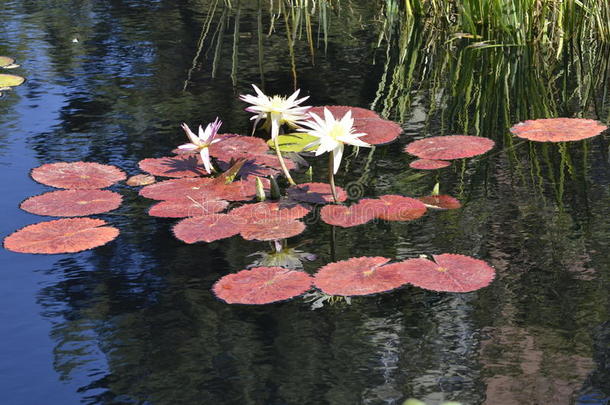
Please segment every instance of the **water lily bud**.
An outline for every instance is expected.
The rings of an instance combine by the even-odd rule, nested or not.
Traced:
[[[261,202],[264,201],[265,201],[266,198],[264,189],[263,184],[260,178],[258,177],[256,177],[256,192],[257,200]]]

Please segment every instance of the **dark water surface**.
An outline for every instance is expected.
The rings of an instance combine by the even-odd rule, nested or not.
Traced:
[[[314,104],[345,104],[376,108],[401,123],[405,131],[398,142],[347,159],[336,181],[369,195],[430,193],[437,175],[408,170],[409,157],[400,151],[407,142],[424,136],[462,132],[487,136],[498,143],[493,152],[440,172],[441,190],[460,198],[465,207],[452,212],[431,212],[413,223],[372,223],[352,229],[337,229],[333,245],[330,226],[316,222],[290,244],[307,241],[299,249],[318,256],[304,267],[311,272],[331,261],[357,256],[383,256],[398,260],[423,254],[460,253],[486,260],[498,270],[492,286],[469,294],[435,293],[408,287],[389,293],[313,309],[302,299],[260,307],[227,305],[211,295],[210,288],[220,276],[243,269],[256,259],[249,254],[269,249],[267,244],[233,238],[209,244],[186,245],[171,236],[172,221],[146,216],[150,202],[122,183],[111,188],[125,196],[122,208],[101,217],[120,229],[122,235],[106,246],[76,254],[50,256],[19,254],[0,249],[0,404],[398,404],[412,396],[434,404],[451,399],[467,404],[608,404],[610,400],[610,250],[610,167],[607,135],[568,145],[536,145],[511,138],[506,129],[517,120],[556,115],[592,117],[608,124],[607,81],[593,86],[588,99],[574,91],[586,78],[604,77],[603,67],[591,64],[590,73],[568,69],[551,71],[555,85],[534,68],[529,51],[445,51],[431,48],[424,32],[406,34],[411,44],[404,53],[377,47],[376,7],[365,2],[346,2],[340,13],[332,13],[326,55],[320,39],[313,66],[305,40],[294,45],[298,85]],[[219,5],[198,59],[193,63],[211,2],[181,1],[1,1],[0,54],[14,57],[22,66],[14,72],[28,78],[25,84],[0,98],[0,181],[2,185],[0,237],[42,218],[19,210],[20,201],[51,189],[29,179],[30,169],[48,162],[85,160],[116,165],[135,175],[139,159],[163,156],[185,139],[178,126],[185,121],[192,126],[222,117],[225,132],[248,133],[249,117],[236,95],[251,92],[250,83],[264,83],[268,93],[291,94],[294,84],[282,18],[275,22],[277,31],[268,37],[270,18],[266,6],[260,16],[264,29],[262,74],[259,59],[256,2],[243,2],[235,38],[236,10],[226,11]],[[324,181],[324,163],[314,163],[314,178]],[[479,101],[466,97],[460,88],[474,89]],[[224,18],[220,41],[214,32]]]

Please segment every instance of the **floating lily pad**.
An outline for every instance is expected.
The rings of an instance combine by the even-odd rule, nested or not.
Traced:
[[[60,162],[56,163],[46,164],[32,170],[31,175],[33,179],[40,183],[54,187],[68,189],[99,189],[107,187],[121,180],[125,180],[126,176],[124,172],[114,166],[88,162]]]
[[[107,190],[58,190],[29,198],[22,202],[20,208],[28,212],[39,215],[68,217],[81,216],[104,213],[118,208],[122,202],[122,198],[120,194]]]
[[[215,199],[210,197],[206,197],[207,190],[213,186],[214,182],[212,178],[205,178],[200,177],[196,178],[184,178],[167,180],[143,187],[139,192],[139,195],[149,199],[160,200],[182,200],[190,197],[196,200],[204,200]]]
[[[448,195],[434,195],[430,196],[417,197],[417,199],[425,204],[428,208],[448,210],[461,208],[461,204],[460,201],[453,197]]]
[[[176,218],[193,217],[218,213],[226,209],[229,204],[227,201],[221,200],[206,200],[198,201],[187,198],[186,199],[176,200],[162,201],[154,205],[150,208],[148,213],[150,216],[170,218]]]
[[[20,76],[9,74],[0,74],[0,88],[7,87],[15,87],[20,85],[24,83],[25,80],[26,79]]]
[[[315,286],[327,294],[332,295],[350,296],[359,295],[366,295],[393,290],[407,283],[407,279],[404,273],[401,269],[386,264],[390,259],[382,257],[359,257],[337,262],[331,263],[323,267],[315,274],[314,281]]]
[[[325,204],[334,202],[331,190],[330,185],[326,183],[303,183],[296,186],[293,186],[287,189],[287,194],[290,199],[303,202],[318,204]],[[344,202],[347,198],[347,194],[342,188],[337,186],[336,189],[339,202]]]
[[[327,205],[322,208],[320,212],[321,218],[325,223],[335,226],[346,227],[351,227],[364,224],[376,218],[377,214],[377,210],[367,209],[368,205],[364,203],[362,204],[358,203],[351,206],[337,205]]]
[[[351,110],[351,114],[354,121],[354,128],[356,133],[367,133],[359,139],[372,145],[386,144],[396,139],[402,131],[402,128],[395,122],[381,118],[376,112],[362,108],[345,106],[318,106],[310,109],[309,112],[314,113],[321,117],[324,115],[323,108],[327,108],[335,117],[339,119],[344,116],[347,112]]]
[[[4,241],[4,247],[8,250],[21,253],[57,254],[62,253],[72,253],[90,249],[106,244],[118,236],[119,230],[110,226],[103,220],[88,218],[66,218],[62,219],[39,223],[27,226],[6,237]]]
[[[284,239],[298,235],[305,230],[305,225],[300,221],[292,219],[274,218],[276,219],[265,219],[250,223],[245,223],[239,227],[241,228],[240,232],[242,237],[247,240],[252,240],[267,241]]]
[[[306,273],[299,271],[292,270],[281,267],[259,267],[248,270],[244,270],[234,274],[230,274],[222,278],[214,284],[213,290],[217,297],[230,304],[265,304],[289,299],[299,295],[305,292],[311,288],[312,281],[312,277]]]
[[[306,133],[289,133],[291,134],[279,135],[278,138],[278,142],[280,147],[280,151],[285,152],[301,152],[315,150],[317,146],[313,146],[308,148],[306,147],[320,138],[315,137]],[[267,143],[269,147],[275,149],[274,139],[269,139]]]
[[[572,118],[552,118],[544,119],[530,120],[516,124],[510,130],[515,136],[537,142],[554,142],[577,141],[597,136],[607,129],[608,127],[595,120]]]
[[[244,163],[237,173],[242,179],[250,180],[256,177],[266,177],[275,175],[279,173],[281,169],[281,166],[277,157],[273,155],[263,154],[258,155],[245,155],[241,158],[244,159]],[[290,159],[284,157],[284,161],[288,169],[294,169],[297,165]],[[218,165],[221,170],[227,170],[230,166],[230,162],[220,161],[219,160]]]
[[[413,160],[409,165],[411,168],[421,170],[434,170],[447,167],[451,165],[451,162],[447,161],[440,160],[422,159]]]
[[[234,236],[238,234],[240,230],[233,217],[226,214],[214,214],[187,218],[180,221],[173,227],[174,235],[179,239],[190,244],[198,242],[210,242]]]
[[[252,222],[256,222],[267,219],[299,219],[307,215],[311,210],[309,208],[302,204],[287,202],[270,202],[266,201],[253,204],[247,204],[230,211],[228,214],[242,218],[247,223]]]
[[[406,145],[405,152],[423,159],[440,160],[450,160],[467,158],[483,154],[493,148],[494,142],[487,138],[474,136],[460,135],[452,135],[448,136],[443,136],[431,137],[418,140]]]
[[[474,291],[487,286],[492,282],[495,276],[495,270],[485,262],[471,257],[455,254],[433,255],[434,261],[422,258],[411,259],[389,265],[387,266],[402,272],[409,283],[422,288],[434,291],[459,292],[467,292]]]
[[[252,136],[244,136],[233,134],[220,134],[215,138],[221,140],[209,146],[210,155],[223,160],[238,159],[244,157],[244,155],[256,155],[266,153],[269,149],[266,143],[263,139]]]
[[[4,67],[12,65],[15,62],[13,58],[8,57],[4,56],[0,56],[0,68],[4,68]]]
[[[377,217],[384,220],[391,221],[410,221],[421,217],[426,211],[426,206],[420,201],[413,198],[396,195],[385,195],[378,198],[384,205],[384,207],[374,207],[378,210]]]
[[[208,174],[203,165],[199,154],[192,154],[188,155],[181,155],[172,157],[152,158],[148,158],[140,161],[138,164],[141,170],[156,176],[179,178],[186,177],[196,177],[207,176]]]
[[[153,184],[156,182],[156,178],[152,175],[144,174],[139,174],[131,177],[127,179],[126,184],[130,186],[144,186],[148,185]]]

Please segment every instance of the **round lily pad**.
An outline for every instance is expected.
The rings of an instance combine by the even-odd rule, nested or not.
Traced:
[[[409,165],[410,168],[421,170],[434,170],[447,167],[451,165],[451,162],[447,161],[440,160],[422,159],[418,159],[413,161]]]
[[[148,212],[150,216],[170,218],[176,218],[193,217],[212,214],[220,212],[227,208],[229,202],[222,200],[207,200],[197,201],[187,198],[179,200],[174,200],[162,201],[152,206]]]
[[[487,138],[474,136],[460,135],[452,135],[448,136],[443,136],[431,137],[418,140],[406,145],[405,152],[423,159],[440,160],[450,160],[467,158],[483,154],[490,150],[494,146],[494,142]]]
[[[365,295],[388,291],[399,287],[407,283],[406,277],[400,269],[386,264],[390,259],[382,257],[359,257],[328,264],[320,269],[314,276],[314,285],[326,294],[346,296]]]
[[[230,304],[265,304],[289,299],[299,295],[305,292],[311,288],[312,281],[312,277],[306,273],[281,267],[257,267],[249,270],[245,270],[225,276],[215,283],[213,287],[213,291],[217,297]]]
[[[119,230],[110,226],[103,220],[90,218],[66,218],[62,219],[39,223],[27,226],[6,237],[4,241],[4,247],[8,250],[21,253],[56,254],[63,253],[72,253],[90,249],[106,244],[118,236]]]
[[[60,162],[56,163],[45,164],[32,170],[31,175],[33,179],[40,183],[54,187],[68,189],[98,189],[107,187],[126,178],[125,173],[114,166],[88,162]]]
[[[292,219],[276,218],[274,219],[265,219],[254,222],[242,224],[240,232],[243,238],[247,240],[251,240],[268,241],[284,239],[298,235],[305,230],[305,224],[300,221]]]
[[[337,205],[327,205],[322,208],[320,212],[321,218],[325,223],[335,226],[345,227],[346,228],[364,224],[376,218],[377,212],[376,210],[368,209],[367,204],[363,203],[363,204],[358,203],[351,206]]]
[[[58,190],[29,198],[22,202],[20,208],[28,212],[39,215],[68,217],[81,216],[104,213],[118,208],[122,202],[122,198],[120,194],[107,190]]]
[[[234,218],[226,214],[213,214],[187,218],[180,221],[173,227],[174,235],[179,239],[190,244],[198,242],[210,242],[230,237],[238,234],[240,229]]]
[[[510,130],[515,136],[537,142],[554,142],[577,141],[597,136],[607,129],[608,127],[595,120],[574,118],[550,118],[546,119],[528,120],[514,125]]]
[[[426,206],[420,201],[413,198],[396,195],[385,195],[378,198],[384,205],[383,207],[378,206],[374,207],[377,211],[377,217],[384,220],[391,221],[410,221],[421,217],[426,211]]]
[[[9,74],[0,74],[0,88],[7,87],[13,87],[18,86],[24,83],[25,80],[26,79],[20,76]]]
[[[244,154],[249,155],[265,154],[269,149],[266,143],[263,139],[252,136],[244,136],[233,134],[220,134],[215,139],[220,140],[209,147],[210,155],[217,158],[228,161],[231,159],[238,159],[244,157]]]
[[[207,190],[213,186],[213,179],[209,178],[199,178],[184,178],[167,180],[143,187],[139,192],[139,195],[146,198],[157,200],[182,200],[190,197],[196,200],[214,199],[205,197]]]
[[[434,261],[422,258],[410,259],[387,266],[403,273],[408,282],[416,286],[433,291],[460,292],[467,292],[474,291],[487,286],[492,282],[495,276],[495,270],[485,262],[471,257],[457,254],[442,254],[433,256]]]

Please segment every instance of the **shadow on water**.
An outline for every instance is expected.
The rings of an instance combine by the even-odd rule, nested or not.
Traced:
[[[464,206],[458,211],[432,212],[412,223],[371,223],[355,229],[333,229],[314,218],[299,240],[312,240],[300,249],[318,256],[304,268],[311,273],[328,262],[356,256],[386,256],[394,260],[447,252],[477,256],[497,268],[497,280],[488,288],[469,294],[432,293],[409,286],[393,293],[330,304],[313,312],[303,299],[261,307],[231,306],[218,301],[209,290],[220,276],[246,268],[267,245],[234,238],[209,244],[186,245],[172,237],[172,221],[146,216],[149,203],[125,185],[113,186],[126,197],[120,210],[101,216],[122,230],[118,240],[89,252],[21,262],[12,271],[36,273],[29,287],[34,288],[40,315],[23,323],[24,330],[32,336],[44,325],[53,343],[51,379],[57,378],[87,404],[398,404],[412,396],[428,401],[456,400],[466,404],[509,405],[515,403],[602,404],[610,398],[608,358],[610,172],[607,135],[578,143],[541,145],[514,139],[507,129],[518,121],[538,117],[577,116],[596,118],[608,124],[608,47],[603,41],[583,46],[584,35],[545,51],[544,44],[503,44],[495,31],[480,31],[502,46],[461,35],[446,22],[435,25],[390,0],[380,9],[364,1],[208,1],[73,1],[52,8],[33,1],[9,2],[4,6],[12,24],[0,28],[0,53],[12,53],[22,64],[29,82],[0,100],[3,160],[21,193],[7,191],[6,203],[15,215],[3,228],[6,234],[36,219],[18,213],[20,198],[44,192],[42,186],[27,182],[28,167],[20,167],[15,156],[30,155],[34,165],[62,160],[84,160],[115,164],[134,175],[142,158],[163,156],[183,141],[179,123],[199,124],[221,116],[227,133],[248,133],[248,115],[236,95],[250,91],[249,83],[263,83],[269,92],[290,93],[295,86],[311,96],[312,104],[343,104],[371,107],[402,125],[405,132],[396,143],[348,158],[338,184],[360,184],[367,195],[395,194],[425,195],[440,181],[442,191],[459,197]],[[487,155],[455,164],[437,174],[414,172],[401,148],[415,138],[463,132],[493,138],[498,146]],[[22,386],[3,389],[11,403],[29,403],[22,390],[32,382],[23,380]],[[324,166],[313,162],[313,180],[324,181]],[[26,369],[17,357],[5,356],[7,368]],[[21,318],[18,307],[4,321],[10,323]],[[3,260],[10,263],[16,255],[3,251]],[[29,344],[9,339],[8,345]]]

